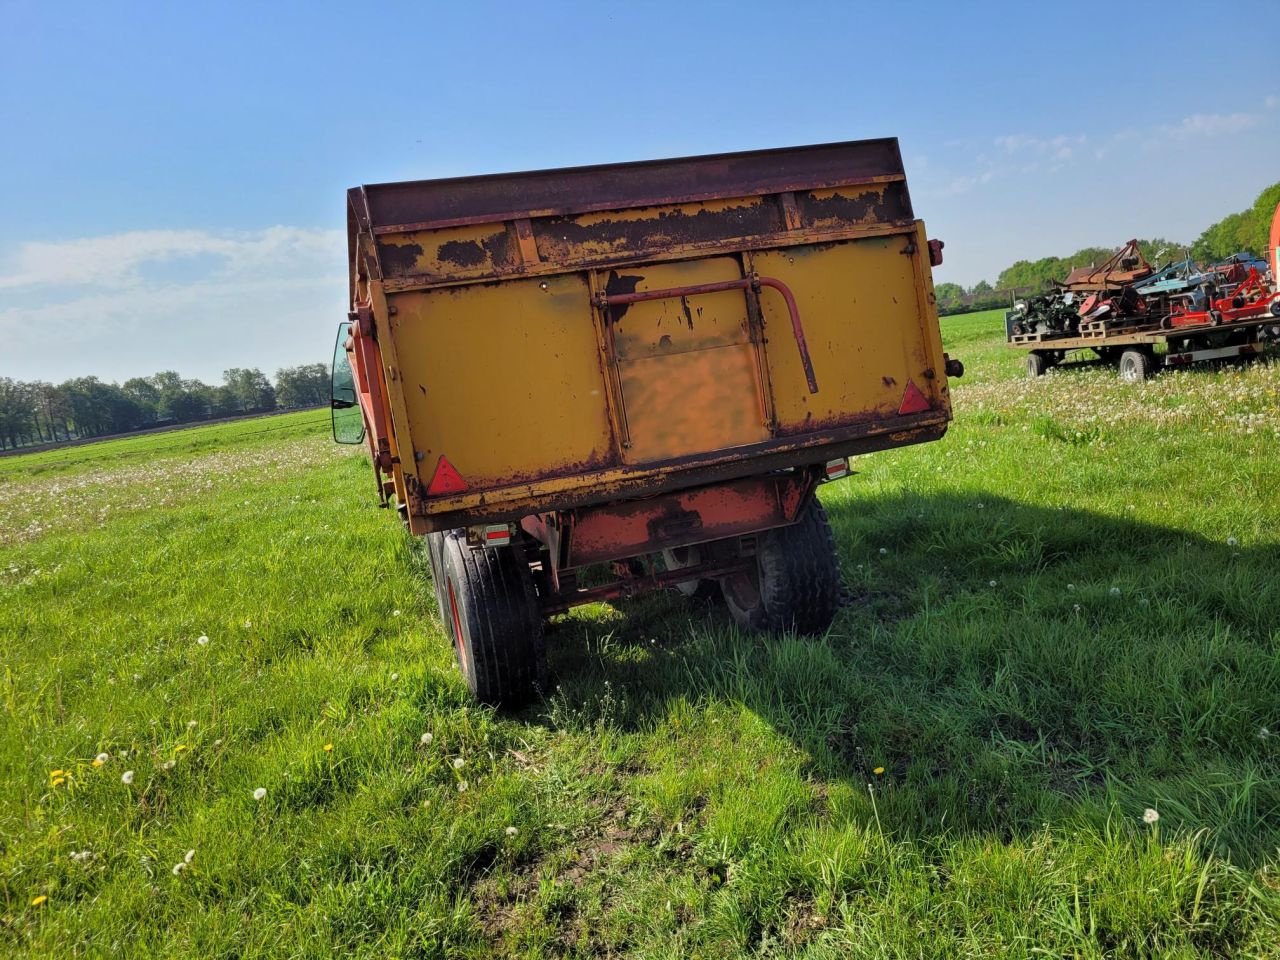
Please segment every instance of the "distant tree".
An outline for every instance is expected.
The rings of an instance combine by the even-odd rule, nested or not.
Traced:
[[[263,412],[275,409],[276,403],[275,391],[271,383],[259,369],[233,368],[223,372],[224,385],[237,410],[244,413]]]
[[[291,408],[322,405],[328,401],[330,389],[330,376],[325,364],[317,363],[279,369],[276,374],[275,390],[277,403],[280,407]]]
[[[1249,249],[1249,233],[1250,221],[1249,214],[1244,212],[1231,214],[1206,229],[1191,247],[1191,252],[1196,259],[1203,261],[1218,261],[1241,251],[1258,252]]]
[[[965,294],[964,288],[960,284],[947,282],[935,284],[935,293],[937,300],[941,303],[949,303],[958,302]]]
[[[1277,204],[1280,200],[1280,182],[1263,189],[1251,207],[1242,212],[1230,214],[1207,228],[1191,247],[1192,255],[1202,261],[1218,261],[1237,253],[1246,252],[1264,257],[1268,249],[1270,227]]]
[[[1277,206],[1280,202],[1280,183],[1276,183],[1262,191],[1251,209],[1251,225],[1246,236],[1246,249],[1260,255],[1266,255],[1270,242],[1270,228]]]
[[[976,283],[969,293],[977,295],[984,295],[993,292],[993,288],[989,282],[983,280]]]
[[[104,383],[96,377],[81,377],[66,381],[59,387],[67,399],[77,434],[83,438],[138,429],[144,422],[143,410],[115,383]]]
[[[34,414],[33,394],[25,383],[3,376],[0,380],[0,448],[16,447],[28,441],[33,428]]]
[[[159,416],[160,402],[160,391],[152,381],[145,378],[137,377],[125,381],[121,388],[127,397],[137,404],[146,423],[154,423]]]

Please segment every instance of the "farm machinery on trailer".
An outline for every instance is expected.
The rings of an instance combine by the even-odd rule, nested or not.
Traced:
[[[1156,272],[1142,255],[1135,240],[1128,243],[1100,267],[1075,269],[1054,293],[1020,302],[1005,315],[1008,344],[1027,351],[1027,375],[1037,377],[1078,351],[1090,351],[1106,362],[1116,362],[1122,379],[1142,380],[1158,369],[1206,361],[1247,358],[1262,354],[1270,341],[1280,340],[1280,295],[1275,282],[1280,273],[1276,249],[1280,241],[1280,205],[1271,226],[1269,262],[1241,255],[1203,269],[1187,258]]]
[[[930,273],[942,252],[913,214],[897,140],[885,139],[649,162],[358,187],[348,192],[350,313],[335,346],[333,403],[335,440],[368,443],[379,495],[427,545],[439,608],[470,689],[483,701],[511,705],[530,697],[543,674],[543,621],[574,606],[665,588],[722,596],[732,617],[747,629],[822,632],[834,618],[843,592],[834,544],[816,487],[847,475],[850,455],[939,439],[951,418],[948,378],[963,371],[943,354]]]

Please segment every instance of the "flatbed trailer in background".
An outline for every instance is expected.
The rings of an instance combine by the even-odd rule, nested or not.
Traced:
[[[1182,264],[1174,264],[1155,275],[1141,255],[1136,241],[1131,241],[1101,268],[1075,270],[1060,287],[1063,292],[1020,302],[1005,315],[1007,345],[1027,352],[1026,365],[1028,376],[1035,378],[1082,351],[1090,351],[1103,361],[1115,363],[1125,381],[1141,381],[1163,367],[1177,367],[1201,362],[1246,359],[1261,355],[1269,343],[1280,339],[1280,208],[1277,204],[1270,231],[1269,269],[1257,262],[1234,265],[1235,275],[1225,278],[1221,265],[1193,279],[1198,290],[1183,282],[1177,292],[1165,283],[1154,282]],[[1138,269],[1116,272],[1136,265]]]
[[[1063,364],[1070,354],[1088,350],[1105,362],[1115,363],[1122,379],[1131,382],[1141,381],[1164,367],[1178,367],[1203,362],[1253,358],[1262,354],[1269,343],[1280,339],[1280,319],[1269,315],[1218,326],[1164,328],[1152,326],[1115,330],[1089,330],[1075,336],[1059,336],[1039,334],[1010,336],[1009,346],[1027,351],[1026,369],[1029,377],[1039,377],[1052,367]]]

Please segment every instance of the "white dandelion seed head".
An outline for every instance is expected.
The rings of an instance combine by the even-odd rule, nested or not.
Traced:
[[[1160,818],[1159,813],[1153,808],[1146,808],[1143,813],[1142,818],[1143,822],[1147,824],[1155,824]]]
[[[121,777],[122,784],[129,785],[134,782],[135,774],[131,769],[123,773]]]
[[[1082,609],[1080,604],[1074,604],[1073,607],[1074,612],[1079,613]]]
[[[507,826],[505,832],[507,836],[516,836],[518,833],[518,828],[514,826]]]
[[[188,721],[186,725],[188,729],[194,729],[198,725],[196,720],[193,719]]]
[[[95,760],[100,764],[105,764],[110,758],[109,753],[103,752],[96,756]]]
[[[468,788],[468,784],[466,780],[462,780],[458,782],[457,787],[458,792],[465,792]]]
[[[878,552],[882,555],[887,555],[888,551],[887,548],[881,547]]]
[[[176,760],[170,759],[165,761],[162,765],[162,769],[166,770],[172,770],[176,765]]]
[[[461,769],[465,765],[465,761],[463,758],[459,757],[453,760],[452,763],[454,769]]]
[[[398,681],[399,677],[399,673],[393,672],[390,676],[390,680],[393,682]]]
[[[394,617],[399,617],[401,616],[401,612],[399,609],[395,609],[392,613],[393,618]]]
[[[1109,591],[1111,596],[1119,596],[1121,592],[1120,588],[1117,586],[1112,586]]]
[[[1069,592],[1073,592],[1075,589],[1074,583],[1067,583],[1066,588]]]
[[[203,646],[207,645],[209,642],[209,637],[206,635],[202,635],[197,638],[197,644]]]
[[[1237,546],[1239,541],[1236,537],[1232,536],[1227,538],[1226,544],[1232,547]]]
[[[188,864],[184,862],[177,862],[172,869],[173,876],[180,876],[182,872],[187,869]]]
[[[430,745],[433,740],[433,734],[429,732],[421,734],[420,740],[420,744],[424,746]]]
[[[1268,728],[1264,726],[1259,729],[1258,734],[1258,738],[1264,740],[1269,738],[1271,734]]]
[[[997,581],[993,579],[989,581],[989,587],[993,588],[997,586]]]
[[[266,797],[267,791],[265,787],[258,787],[253,792],[252,796],[255,801],[261,801]]]
[[[196,852],[195,849],[189,849],[184,856],[183,861],[185,863],[190,864],[194,858]]]
[[[82,863],[87,861],[92,858],[93,855],[91,851],[85,850],[80,851],[72,851],[69,858],[74,862]]]
[[[220,737],[213,742],[212,746],[215,748],[222,746],[223,741]]]

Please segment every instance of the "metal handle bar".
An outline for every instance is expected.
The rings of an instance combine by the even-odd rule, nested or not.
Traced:
[[[818,387],[804,333],[798,307],[793,293],[787,285],[778,279],[753,274],[748,278],[621,294],[601,295],[597,298],[597,304],[603,307],[698,295],[737,289],[749,289],[758,294],[761,287],[769,287],[779,292],[786,304],[810,394],[818,393]]]

